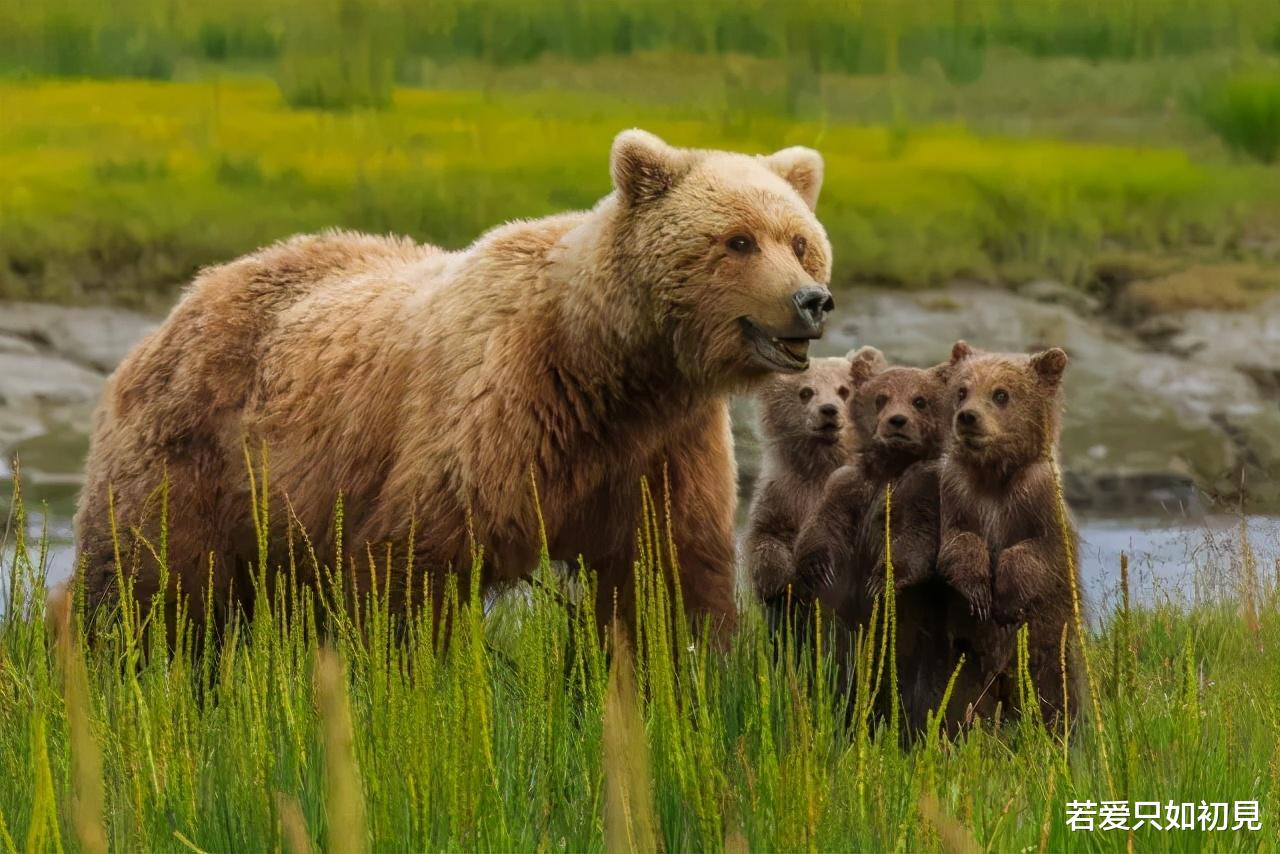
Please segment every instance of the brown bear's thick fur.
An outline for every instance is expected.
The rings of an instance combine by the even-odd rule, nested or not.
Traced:
[[[858,449],[852,462],[830,476],[817,509],[805,527],[796,548],[799,575],[820,590],[819,595],[851,632],[867,624],[875,598],[883,592],[886,568],[884,559],[886,490],[890,489],[890,532],[896,596],[898,684],[909,730],[921,730],[928,710],[937,708],[951,670],[946,661],[947,644],[942,622],[951,593],[935,574],[939,535],[938,462],[950,427],[949,364],[932,368],[888,367],[879,351],[866,346],[853,359],[851,415]]]
[[[1073,615],[1072,578],[1077,547],[1075,531],[1068,519],[1065,535],[1060,520],[1054,453],[1058,437],[1066,354],[1056,347],[1030,356],[976,352],[963,342],[955,344],[950,386],[955,404],[953,438],[943,462],[940,479],[941,541],[938,558],[939,572],[965,601],[947,617],[955,657],[962,653],[968,658],[950,707],[990,718],[999,703],[1007,713],[1019,711],[1015,677],[1017,628],[1025,622],[1029,631],[1029,670],[1045,721],[1055,721],[1064,710],[1061,642]],[[1071,694],[1067,715],[1073,717],[1080,696],[1073,654],[1069,650],[1067,679]]]
[[[800,527],[815,509],[827,477],[850,459],[851,437],[847,422],[848,399],[851,393],[850,360],[844,357],[814,360],[806,372],[794,375],[778,375],[761,386],[756,393],[764,442],[764,456],[761,474],[754,491],[744,549],[746,571],[756,597],[765,603],[774,618],[783,617],[794,572],[793,546]]]
[[[125,557],[138,549],[137,595],[147,597],[159,586],[156,562],[130,531],[157,542],[156,488],[166,471],[170,483],[168,561],[172,577],[192,599],[194,617],[219,616],[249,595],[249,565],[258,560],[243,447],[268,448],[273,528],[294,516],[323,562],[333,559],[333,503],[340,492],[346,508],[343,541],[353,584],[368,586],[368,550],[381,561],[387,543],[403,547],[413,530],[414,566],[438,580],[452,567],[466,591],[473,543],[484,549],[483,589],[521,578],[534,566],[544,531],[551,558],[583,559],[600,574],[600,614],[628,608],[642,477],[660,491],[666,481],[686,606],[727,623],[734,619],[734,469],[727,403],[729,391],[778,371],[801,371],[829,308],[830,245],[813,213],[822,179],[821,157],[798,147],[764,157],[673,148],[643,131],[625,131],[615,140],[610,163],[615,191],[591,210],[500,226],[457,253],[398,239],[337,233],[295,238],[200,274],[163,326],[142,342],[120,366],[97,413],[75,532],[89,598],[97,604],[117,595],[107,496],[111,493]],[[392,595],[403,602],[405,576],[391,577]],[[203,600],[213,552],[212,602]],[[278,540],[270,556],[273,567],[285,559]]]

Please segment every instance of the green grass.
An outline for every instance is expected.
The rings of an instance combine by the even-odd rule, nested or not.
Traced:
[[[670,571],[660,525],[649,521],[638,535],[645,549],[636,574],[642,612],[632,668],[614,642],[603,652],[592,620],[563,605],[565,581],[544,563],[526,594],[504,597],[486,614],[476,597],[451,604],[453,641],[442,651],[423,612],[398,627],[377,598],[349,611],[341,590],[259,597],[251,620],[235,624],[219,655],[166,654],[162,633],[146,631],[148,607],[128,609],[89,645],[78,620],[54,642],[43,596],[38,542],[22,542],[6,567],[0,652],[0,850],[256,850],[510,850],[672,850],[1071,850],[1264,851],[1280,812],[1280,612],[1276,581],[1242,548],[1232,566],[1205,566],[1218,583],[1230,576],[1239,595],[1179,609],[1115,610],[1086,639],[1100,715],[1087,706],[1069,743],[1029,719],[905,748],[867,712],[868,690],[846,728],[823,652],[775,651],[754,610],[724,649],[692,634],[659,577]],[[1070,832],[1065,822],[1067,802],[1108,800],[1259,801],[1264,832]]]
[[[608,191],[607,155],[611,138],[621,128],[643,125],[677,143],[763,152],[794,143],[817,146],[828,159],[827,179],[819,212],[835,244],[838,284],[872,280],[921,285],[961,275],[1013,279],[1055,273],[1072,282],[1086,278],[1089,261],[1105,248],[1224,252],[1242,228],[1275,225],[1280,175],[1263,167],[1195,162],[1177,148],[1142,148],[981,135],[955,125],[873,127],[835,119],[796,120],[779,111],[743,106],[739,100],[632,104],[599,92],[398,89],[394,109],[332,112],[289,109],[266,80],[235,78],[194,83],[38,81],[0,84],[0,108],[6,116],[0,153],[0,297],[165,303],[198,266],[227,259],[289,234],[332,226],[399,232],[457,248],[500,221],[588,206]]]
[[[1230,79],[1210,89],[1199,101],[1198,107],[1206,123],[1233,149],[1266,163],[1274,163],[1280,156],[1280,74],[1253,74]]]

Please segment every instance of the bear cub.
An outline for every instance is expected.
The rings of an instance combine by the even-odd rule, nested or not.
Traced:
[[[1073,718],[1080,692],[1072,688],[1069,708],[1065,707],[1060,645],[1073,612],[1071,572],[1076,572],[1077,534],[1059,499],[1056,457],[1067,355],[1058,347],[1029,355],[979,352],[960,340],[953,348],[950,390],[954,407],[952,440],[940,470],[941,539],[938,556],[938,571],[964,600],[947,619],[955,658],[964,653],[968,658],[951,707],[990,716],[998,703],[1007,711],[1018,711],[1015,675],[1017,627],[1025,622],[1029,631],[1029,668],[1044,719],[1051,723],[1064,713]],[[1075,683],[1075,668],[1069,653],[1066,679]]]
[[[852,449],[847,417],[847,402],[852,392],[849,358],[814,359],[804,373],[790,375],[776,374],[760,386],[756,394],[764,443],[763,469],[754,491],[744,549],[748,574],[755,596],[764,603],[771,619],[782,615],[794,575],[793,545],[799,529],[818,502],[824,482],[831,473],[848,461]]]
[[[850,407],[857,451],[851,462],[830,476],[817,509],[803,529],[796,547],[799,578],[819,591],[819,599],[837,615],[845,630],[842,668],[851,668],[853,632],[868,622],[876,597],[883,592],[885,581],[885,493],[891,489],[889,523],[897,610],[896,653],[899,686],[908,734],[923,730],[928,711],[938,706],[949,675],[947,638],[941,625],[952,593],[935,574],[939,534],[938,467],[949,428],[948,363],[930,368],[888,367],[879,351],[866,346],[856,355],[852,369],[854,389]]]
[[[822,498],[803,529],[797,545],[797,574],[852,624],[884,584],[884,503],[886,488],[892,488],[891,529],[895,585],[900,590],[929,577],[934,567],[937,548],[937,467],[949,426],[946,364],[927,369],[888,365],[879,349],[865,346],[855,354],[850,372],[854,391],[849,406],[856,450],[850,462],[832,474],[824,486]]]

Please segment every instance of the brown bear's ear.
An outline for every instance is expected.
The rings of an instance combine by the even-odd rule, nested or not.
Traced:
[[[954,366],[961,361],[974,355],[975,351],[968,343],[962,340],[957,340],[953,346],[951,353],[950,365]]]
[[[653,134],[637,129],[629,129],[619,133],[613,142],[610,165],[613,184],[619,195],[625,202],[634,203],[655,199],[668,191],[687,166],[688,154],[670,146]]]
[[[1055,386],[1061,379],[1067,365],[1068,357],[1064,350],[1055,347],[1032,355],[1030,361],[1030,365],[1037,376],[1043,381]]]
[[[789,183],[794,188],[811,211],[816,209],[824,175],[824,162],[821,154],[810,148],[799,146],[792,146],[762,158],[769,168]]]
[[[888,363],[882,352],[873,346],[864,346],[856,351],[852,351],[846,356],[850,361],[850,380],[855,387],[860,386],[872,377],[888,367]]]

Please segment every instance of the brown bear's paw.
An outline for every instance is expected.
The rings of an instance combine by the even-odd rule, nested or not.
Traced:
[[[971,614],[983,620],[989,619],[992,602],[992,583],[989,556],[985,545],[981,539],[971,532],[964,532],[950,538],[939,552],[939,572],[948,583],[968,601]]]
[[[834,583],[835,573],[835,558],[829,550],[819,549],[803,555],[796,564],[796,590],[808,596],[814,596],[818,591],[829,587]]]

